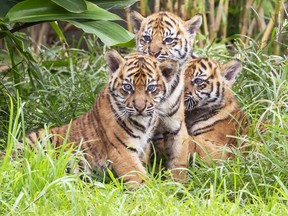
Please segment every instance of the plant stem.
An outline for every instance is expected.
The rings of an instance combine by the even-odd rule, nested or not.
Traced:
[[[14,33],[23,29],[36,25],[40,23],[43,23],[41,22],[32,22],[30,23],[26,23],[24,24],[11,29],[12,30],[8,30],[12,33]],[[0,39],[4,38],[6,35],[4,32],[0,32]]]

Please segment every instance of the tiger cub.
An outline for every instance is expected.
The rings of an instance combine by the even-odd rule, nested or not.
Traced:
[[[136,34],[136,45],[138,51],[148,55],[156,57],[159,61],[163,61],[167,59],[171,59],[177,61],[182,66],[186,59],[192,55],[192,45],[197,31],[202,23],[202,15],[197,15],[186,22],[174,14],[167,12],[161,12],[153,14],[145,18],[135,11],[131,11],[129,14],[129,19],[133,27]],[[163,152],[167,157],[167,168],[172,170],[172,173],[180,179],[185,179],[185,171],[176,168],[186,168],[188,160],[188,141],[187,143],[188,133],[185,125],[184,114],[185,110],[184,103],[184,96],[183,92],[184,88],[184,74],[179,66],[177,75],[174,79],[167,95],[162,102],[160,108],[161,111],[159,124],[153,138],[153,142],[157,147],[160,140],[164,140],[165,151]],[[146,150],[148,156],[150,152]]]
[[[189,150],[191,155],[196,151],[209,165],[213,160],[226,159],[229,157],[234,157],[230,150],[231,147],[236,147],[237,139],[232,136],[242,135],[246,133],[245,129],[247,122],[244,114],[241,110],[230,88],[231,88],[235,81],[236,75],[241,72],[242,68],[241,62],[237,60],[232,60],[226,64],[222,65],[212,59],[205,58],[193,59],[191,58],[187,63],[185,67],[185,88],[184,92],[185,98],[185,120],[188,131],[192,138],[194,144],[190,143]]]
[[[155,130],[159,119],[157,115],[157,110],[169,89],[169,82],[174,73],[176,73],[177,63],[172,61],[166,61],[160,64],[155,58],[138,53],[133,53],[123,58],[119,53],[114,50],[109,50],[106,55],[106,59],[110,76],[108,84],[104,88],[98,96],[96,101],[91,110],[74,120],[71,124],[68,138],[68,142],[75,142],[76,147],[81,143],[81,148],[85,153],[85,158],[93,170],[99,170],[105,172],[107,163],[110,162],[109,166],[117,176],[123,177],[124,181],[130,184],[141,184],[144,180],[146,171],[140,160],[143,154],[143,150],[149,141]],[[63,126],[51,128],[48,133],[52,134],[51,143],[58,147],[62,144],[63,139],[68,131],[69,124]],[[44,128],[38,131],[30,134],[26,137],[26,142],[33,146],[37,141],[42,139],[45,135]]]
[[[199,29],[202,23],[202,17],[200,14],[196,15],[189,20],[188,21],[184,21],[179,17],[169,12],[161,12],[155,13],[145,18],[142,15],[135,11],[131,11],[129,14],[129,19],[136,35],[136,42],[137,50],[140,52],[151,55],[155,57],[160,61],[167,59],[172,59],[179,62],[181,64],[183,64],[189,56],[193,55],[192,48],[197,30]]]

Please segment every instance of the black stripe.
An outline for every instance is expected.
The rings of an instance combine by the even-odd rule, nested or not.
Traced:
[[[176,24],[175,20],[174,20],[169,17],[168,17],[170,21],[174,23],[175,26]]]
[[[154,18],[152,21],[151,19],[148,23],[148,25],[149,25],[155,21]]]
[[[211,69],[212,67],[212,63],[210,61],[207,60],[209,59],[204,59],[207,61],[208,61],[208,64]]]
[[[218,82],[216,83],[217,87],[216,96],[218,98],[220,95],[220,82]]]
[[[210,128],[212,129],[209,129],[205,131],[201,131],[197,133],[193,133],[192,135],[194,136],[198,136],[202,134],[210,132],[214,130],[214,128]]]
[[[171,47],[175,47],[177,44],[177,42],[175,41],[169,45],[173,46]]]
[[[186,39],[185,38],[183,46],[185,51],[182,57],[181,55],[182,60],[183,59],[190,53],[187,53],[188,47],[187,49],[188,45],[188,40]],[[181,47],[182,45],[182,39],[181,41]]]
[[[155,69],[153,68],[151,69],[150,67],[146,67],[146,72],[149,77],[152,78],[154,73],[155,73]]]
[[[168,97],[173,94],[173,93],[178,86],[178,85],[180,81],[180,77],[178,73],[177,75],[172,85],[171,84],[172,90],[167,97]]]
[[[153,64],[154,66],[155,68],[155,66],[154,62],[148,61],[145,59],[144,58],[145,65],[148,65],[153,68]]]
[[[215,125],[219,123],[227,120],[228,118],[229,120],[229,116],[225,117],[227,118],[220,119],[216,121],[211,124],[201,128],[196,129],[198,130],[193,131],[193,135],[197,136],[194,134],[196,134],[202,131],[203,130],[208,129],[215,126]]]
[[[210,98],[210,93],[206,92],[200,92],[202,96],[203,95],[207,95],[208,98]],[[217,99],[216,98],[216,100],[217,100]]]
[[[128,62],[127,66],[129,67],[130,66],[133,64],[135,64],[135,61],[132,61]]]
[[[151,125],[152,119],[154,119],[155,122],[155,120],[156,118],[150,118],[148,124],[148,129]],[[153,123],[154,126],[154,122]]]
[[[164,23],[168,25],[169,27],[173,28],[173,26],[169,21],[165,20]]]
[[[128,75],[126,76],[130,77],[136,74],[138,72],[136,71],[132,73],[131,73]]]
[[[169,32],[168,35],[172,36],[172,32],[170,28],[167,28],[168,32]],[[166,22],[166,21],[165,20],[165,22]],[[173,27],[172,26],[172,28],[173,28]]]
[[[114,132],[114,135],[119,142],[128,149],[134,152],[136,152],[138,151],[134,148],[127,146]],[[114,145],[113,146],[116,148]]]
[[[41,138],[39,136],[39,131],[36,131],[35,133],[37,138]]]
[[[205,69],[203,70],[207,70],[207,66],[201,61],[200,63],[201,67],[202,67]]]
[[[51,135],[49,139],[51,144],[53,144],[53,139],[54,135],[52,135],[52,137]],[[57,146],[57,143],[54,144]]]
[[[117,147],[113,142],[109,142],[116,150],[117,151],[120,156],[121,154]]]
[[[132,73],[137,73],[135,72],[139,71],[139,67],[137,64],[136,66],[132,66],[127,69],[127,71],[128,69],[130,73],[132,70],[136,70],[136,71]]]
[[[145,133],[146,129],[145,126],[144,126],[138,122],[133,119],[129,117],[128,120],[133,126],[142,132]],[[149,124],[148,128],[150,126]]]
[[[98,127],[96,126],[99,126],[94,124],[97,122],[97,118],[96,113],[97,115],[98,111],[94,111],[94,108],[93,111],[92,109],[88,115],[88,120],[90,125],[92,121],[92,126],[93,126],[95,131],[97,131]],[[93,114],[93,118],[94,117],[96,121],[93,121],[92,115],[90,114]],[[98,104],[97,102],[96,106]],[[97,106],[95,107],[97,108]],[[97,110],[99,109],[95,109]]]
[[[179,102],[181,102],[180,99],[182,95],[180,94],[175,103],[175,104],[172,105],[171,108],[172,111],[168,113],[168,116],[171,117],[178,111],[181,103]]]
[[[191,135],[194,135],[206,129],[208,129],[214,126],[214,124],[210,124],[212,125],[208,125],[204,127],[196,129],[194,132],[193,130],[193,134]]]
[[[198,116],[199,117],[195,119],[193,123],[195,125],[200,122],[202,121],[206,121],[210,118],[217,114],[219,112],[218,108],[217,110],[213,110],[208,112],[205,111],[207,110],[203,110],[203,112],[200,111]]]
[[[116,78],[112,81],[114,82],[110,85],[108,86],[111,86],[113,91],[115,91],[116,85],[119,78]]]
[[[116,121],[119,126],[123,128],[124,131],[125,129],[125,132],[131,136],[131,137],[140,139],[140,136],[137,136],[133,134],[133,132],[126,124],[122,119],[118,118],[116,118]],[[111,109],[114,114],[117,114],[117,111],[113,108],[110,97],[109,96],[109,101]]]
[[[163,84],[163,95],[165,96],[167,92],[166,86],[167,85]],[[161,100],[161,102],[165,101],[166,99],[164,96]]]
[[[32,135],[28,135],[28,139],[29,139],[31,144],[35,144],[31,136]]]
[[[203,74],[204,73],[203,70],[200,69],[202,68],[198,68],[199,74],[199,76]]]
[[[207,100],[207,106],[209,102],[210,103],[213,103],[217,101],[218,100],[219,100],[218,103],[218,105],[221,105],[224,99],[224,93],[225,89],[223,85],[221,94],[220,92],[218,92],[218,90],[220,91],[217,85],[217,90],[216,95],[217,97],[217,93],[219,94],[218,97],[212,98],[211,100]],[[220,96],[221,95],[221,98]]]
[[[180,57],[182,56],[180,50],[178,49],[174,49],[174,51],[176,51]]]

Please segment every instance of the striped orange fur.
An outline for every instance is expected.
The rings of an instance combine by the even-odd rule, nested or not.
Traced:
[[[146,18],[145,18],[135,11],[131,11],[129,14],[129,18],[132,25],[134,29],[136,36],[136,41],[137,51],[154,56],[159,60],[162,61],[166,59],[172,59],[179,62],[180,64],[184,63],[187,58],[193,54],[192,47],[196,33],[202,23],[202,17],[200,14],[196,15],[189,20],[188,21],[184,21],[179,17],[169,12],[160,12],[152,14]]]
[[[124,178],[124,182],[128,182],[131,184],[138,184],[143,182],[146,176],[146,172],[140,160],[143,156],[143,151],[153,135],[159,120],[160,106],[167,94],[167,89],[169,89],[169,82],[177,71],[178,65],[176,62],[168,61],[161,63],[153,57],[144,55],[139,53],[133,53],[123,58],[114,50],[109,50],[106,55],[106,59],[110,76],[109,82],[98,96],[91,110],[72,121],[67,142],[74,142],[77,147],[82,142],[81,148],[85,153],[85,157],[88,162],[92,170],[99,170],[105,172],[107,167],[111,168],[117,176]],[[51,128],[48,133],[52,134],[51,142],[57,147],[62,145],[63,139],[66,135],[69,125],[63,125],[63,126]],[[26,142],[33,146],[35,142],[45,136],[45,131],[42,129],[27,135]]]
[[[179,62],[180,66],[184,63],[186,59],[193,55],[192,46],[197,31],[202,23],[202,15],[197,15],[193,17],[188,21],[184,21],[179,17],[169,12],[161,12],[153,14],[144,19],[138,12],[132,11],[129,15],[130,21],[134,29],[136,36],[136,42],[137,50],[148,55],[156,57],[159,61],[163,61],[167,59],[171,59]],[[155,145],[157,146],[158,140],[164,140],[164,146],[163,151],[167,157],[167,167],[172,170],[174,176],[182,181],[185,179],[185,169],[181,170],[177,168],[186,168],[188,160],[188,141],[187,143],[188,133],[185,125],[184,114],[184,96],[183,92],[184,84],[184,74],[179,66],[177,74],[171,83],[171,87],[167,96],[161,104],[162,115],[160,113],[160,121],[153,139]]]
[[[232,136],[244,135],[246,132],[247,124],[247,120],[244,114],[241,110],[231,90],[231,88],[235,81],[237,74],[241,72],[242,68],[241,62],[237,60],[233,60],[223,65],[212,59],[206,58],[200,58],[198,59],[190,59],[186,64],[184,69],[185,73],[185,119],[188,132],[191,136],[193,143],[190,143],[190,151],[191,155],[196,151],[207,163],[211,163],[214,160],[226,159],[233,156],[231,148],[240,148],[242,147],[237,145],[237,139]]]

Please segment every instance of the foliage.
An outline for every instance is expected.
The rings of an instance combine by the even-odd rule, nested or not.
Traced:
[[[1,25],[9,25],[21,23],[26,23],[26,25],[18,26],[10,31],[14,32],[20,29],[41,22],[47,21],[52,22],[50,21],[64,20],[68,22],[77,20],[82,24],[81,27],[85,27],[85,23],[88,21],[93,22],[102,21],[106,21],[104,27],[99,28],[98,25],[89,25],[89,27],[94,29],[96,32],[101,33],[99,37],[103,40],[106,36],[109,38],[112,33],[109,30],[105,29],[105,26],[111,27],[109,26],[113,24],[108,21],[121,20],[119,16],[97,6],[96,4],[89,1],[80,0],[74,1],[64,0],[66,1],[58,0],[45,0],[40,2],[36,0],[25,0],[21,1],[9,9]],[[116,45],[120,43],[123,44],[133,39],[133,35],[121,27],[117,26],[118,35],[122,36],[117,42],[105,44],[111,46]],[[123,0],[121,6],[126,6],[134,2],[130,0],[125,2]],[[2,26],[1,38],[7,36]],[[99,3],[104,3],[106,2],[100,1],[96,1]],[[6,12],[2,11],[0,12],[3,14]],[[85,28],[81,28],[84,30],[85,32]],[[106,40],[104,43],[108,41]],[[116,24],[112,25],[115,26]]]

